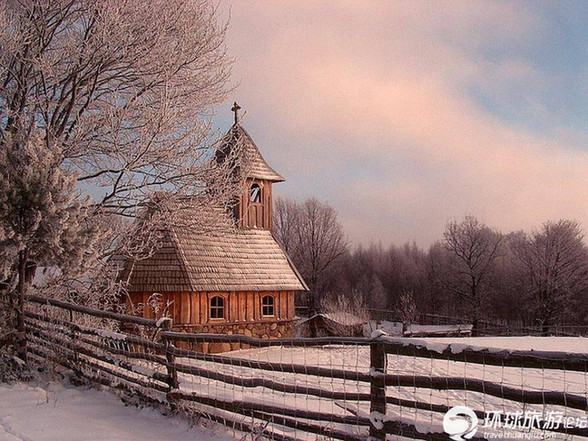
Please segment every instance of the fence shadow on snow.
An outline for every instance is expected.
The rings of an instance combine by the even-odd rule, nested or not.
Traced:
[[[224,424],[241,433],[253,433],[256,439],[299,440],[323,439],[364,440],[369,436],[379,439],[449,439],[443,431],[443,416],[455,405],[469,406],[481,421],[491,412],[503,428],[480,426],[474,440],[490,435],[500,440],[500,429],[564,439],[588,438],[588,429],[579,425],[556,424],[547,417],[556,414],[579,421],[585,418],[588,407],[588,355],[530,351],[501,351],[380,336],[374,339],[354,338],[336,338],[263,340],[244,336],[171,332],[171,320],[152,320],[86,308],[58,301],[30,296],[26,313],[28,354],[42,363],[55,363],[97,383],[122,389],[189,414],[196,418],[204,417]],[[219,354],[198,352],[199,347],[227,342],[245,349]],[[536,415],[529,423],[512,421],[511,415],[520,415],[524,412]]]

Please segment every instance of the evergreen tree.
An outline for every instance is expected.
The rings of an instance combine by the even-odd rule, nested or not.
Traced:
[[[3,279],[12,275],[13,283],[9,283],[5,292],[6,302],[15,309],[19,332],[24,332],[24,304],[26,295],[37,265],[58,267],[61,272],[81,269],[90,262],[98,235],[97,230],[91,222],[86,202],[80,201],[76,188],[76,176],[67,174],[59,167],[62,157],[59,147],[50,148],[37,132],[24,136],[15,136],[6,132],[0,153],[0,269]],[[18,293],[10,291],[17,281]]]

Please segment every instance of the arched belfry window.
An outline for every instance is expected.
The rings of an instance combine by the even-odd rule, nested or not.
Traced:
[[[250,201],[253,203],[261,203],[262,201],[262,191],[261,187],[257,184],[253,184],[251,187],[251,194]]]
[[[275,301],[274,297],[270,295],[267,295],[262,297],[262,316],[266,317],[275,315],[274,303]]]
[[[222,319],[226,316],[224,315],[225,309],[225,305],[224,298],[220,296],[213,296],[210,301],[210,319]]]

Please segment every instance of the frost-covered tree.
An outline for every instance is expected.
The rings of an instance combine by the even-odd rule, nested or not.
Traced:
[[[49,150],[41,136],[35,131],[31,136],[21,137],[6,133],[0,154],[0,271],[3,279],[9,278],[9,286],[18,283],[18,300],[8,290],[5,295],[9,295],[8,302],[16,307],[19,331],[24,331],[23,306],[27,288],[31,281],[27,273],[32,265],[53,265],[65,271],[75,267],[79,272],[94,254],[94,246],[100,235],[89,215],[88,201],[80,201],[75,176],[69,175],[60,168],[61,150],[56,146]]]
[[[49,150],[59,145],[61,160],[56,165],[77,179],[78,188],[91,194],[95,205],[101,212],[134,217],[152,196],[154,191],[171,190],[170,197],[178,199],[206,192],[229,202],[239,190],[235,180],[227,179],[227,161],[224,167],[210,159],[213,140],[210,128],[213,106],[225,99],[231,60],[227,57],[224,44],[226,26],[218,23],[216,8],[207,0],[158,0],[147,2],[140,0],[57,0],[49,1],[23,0],[16,2],[3,2],[0,8],[0,146],[8,135],[26,137],[32,130],[39,131]],[[208,204],[206,198],[195,198],[192,204],[195,213]]]
[[[300,271],[310,290],[309,301],[309,314],[315,313],[320,304],[320,297],[328,291],[326,285],[331,278],[329,274],[347,251],[347,241],[335,210],[330,206],[311,197],[303,203],[278,199],[274,211],[274,231],[277,239],[286,246],[289,254]]]
[[[213,106],[226,98],[231,60],[227,57],[224,42],[226,25],[219,24],[216,7],[206,0],[158,0],[147,2],[140,0],[22,0],[0,4],[0,149],[10,139],[24,139],[38,132],[49,151],[60,150],[54,165],[70,176],[76,176],[78,191],[92,195],[94,213],[110,214],[132,218],[141,213],[155,191],[167,191],[168,196],[161,205],[183,207],[179,202],[188,196],[207,195],[222,201],[231,201],[240,190],[237,178],[232,180],[231,161],[220,164],[210,161],[214,139],[210,129]],[[211,203],[205,196],[191,199],[191,211],[206,215],[189,217],[190,222],[214,224],[214,216],[202,209]],[[103,225],[131,226],[112,219]],[[119,228],[122,237],[129,228]],[[143,227],[146,237],[152,234]]]
[[[77,174],[78,182],[92,188],[102,209],[133,215],[138,205],[147,200],[152,189],[174,188],[177,194],[194,192],[211,173],[208,163],[202,160],[208,153],[209,129],[212,106],[224,99],[230,64],[224,48],[225,26],[217,24],[217,11],[208,1],[202,0],[55,0],[49,1],[24,0],[16,2],[3,2],[0,9],[0,136],[30,131],[33,126],[40,130],[48,147],[59,145],[62,152],[61,167]]]
[[[298,203],[294,200],[281,197],[277,197],[274,202],[273,221],[274,233],[286,252],[289,253],[293,253],[297,244],[297,240],[298,234],[297,230],[299,223],[300,209]]]
[[[544,223],[541,229],[530,234],[521,233],[512,237],[512,248],[522,264],[522,277],[527,293],[536,321],[541,325],[543,334],[548,335],[550,326],[556,319],[560,319],[565,311],[566,306],[575,298],[585,294],[588,287],[588,249],[583,240],[583,233],[578,222],[567,220],[560,220],[556,222],[550,221]]]
[[[108,250],[122,249],[125,254],[149,251],[158,224],[123,222],[120,217],[131,219],[143,213],[157,191],[166,191],[167,197],[157,205],[166,213],[189,207],[194,215],[172,217],[199,225],[215,225],[215,215],[208,209],[211,198],[222,202],[231,201],[241,190],[238,177],[232,171],[246,167],[231,160],[221,164],[213,160],[214,134],[210,129],[214,106],[226,98],[231,61],[227,56],[224,44],[226,25],[218,22],[217,8],[207,0],[21,0],[0,2],[0,150],[4,158],[1,173],[9,177],[2,192],[10,209],[3,211],[0,235],[3,277],[0,286],[5,292],[13,290],[28,261],[35,265],[53,264],[66,283],[46,292],[67,294],[69,287],[88,283],[96,275],[106,275],[96,264],[87,266],[93,275],[72,280],[68,275],[86,259],[79,258],[90,250],[79,233],[84,228],[99,230],[98,263],[104,262]],[[13,176],[20,174],[27,192],[22,192]],[[91,195],[91,201],[82,204],[85,195]],[[107,279],[91,286],[106,285]]]
[[[396,312],[399,318],[402,322],[405,327],[409,326],[417,320],[418,316],[417,306],[415,301],[413,291],[404,291],[400,296],[397,303]]]
[[[452,221],[448,222],[444,234],[443,246],[447,252],[447,258],[443,267],[439,274],[443,287],[458,296],[466,305],[471,317],[473,328],[473,333],[476,334],[484,302],[489,294],[489,282],[503,243],[503,235],[488,227],[472,216],[466,216],[462,222]]]
[[[374,272],[371,276],[363,275],[358,284],[356,290],[358,294],[363,298],[370,308],[370,309],[379,311],[386,310],[388,306],[388,296],[386,291],[379,276]]]

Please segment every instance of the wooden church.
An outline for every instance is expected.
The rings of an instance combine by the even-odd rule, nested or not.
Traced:
[[[234,207],[232,228],[222,228],[209,232],[192,231],[186,227],[167,227],[159,247],[149,258],[135,262],[125,270],[130,300],[134,305],[143,305],[141,312],[144,317],[155,318],[156,314],[148,303],[154,293],[159,293],[163,304],[169,304],[167,315],[173,319],[174,329],[198,333],[241,334],[263,338],[280,338],[288,335],[295,320],[295,292],[309,289],[286,254],[272,235],[272,184],[284,181],[283,177],[267,164],[253,140],[240,124],[238,118],[238,105],[234,103],[235,122],[221,142],[215,160],[221,161],[230,156],[231,150],[239,146],[237,155],[245,155],[248,165],[242,193]]]

